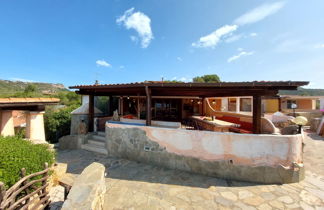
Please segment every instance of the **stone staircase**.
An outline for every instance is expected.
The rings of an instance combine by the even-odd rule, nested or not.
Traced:
[[[85,150],[102,154],[107,155],[108,155],[108,152],[105,145],[105,132],[96,132],[88,135],[87,139],[85,144],[81,145],[81,148]]]

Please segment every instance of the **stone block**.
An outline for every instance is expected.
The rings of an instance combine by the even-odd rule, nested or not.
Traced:
[[[83,170],[83,171],[76,179],[70,191],[66,200],[63,205],[62,210],[99,210],[103,209],[104,201],[104,195],[106,191],[105,178],[105,168],[102,164],[94,162]]]
[[[59,149],[65,150],[66,149],[81,149],[81,145],[83,144],[86,139],[86,135],[66,135],[68,136],[64,136],[59,139]]]

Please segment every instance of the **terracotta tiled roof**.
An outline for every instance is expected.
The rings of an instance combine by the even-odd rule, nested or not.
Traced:
[[[0,98],[0,104],[5,103],[5,104],[24,103],[57,103],[61,100],[57,98]]]

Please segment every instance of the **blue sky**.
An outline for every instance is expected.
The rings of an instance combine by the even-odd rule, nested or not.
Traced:
[[[102,83],[122,83],[148,80],[173,79],[188,81],[195,76],[207,74],[218,74],[223,81],[284,80],[309,80],[312,88],[324,88],[324,20],[323,16],[324,1],[320,0],[304,1],[300,0],[272,1],[250,0],[189,0],[82,0],[31,0],[27,1],[3,0],[0,3],[0,79],[4,79],[62,83],[66,86],[80,84],[93,84],[96,78]]]

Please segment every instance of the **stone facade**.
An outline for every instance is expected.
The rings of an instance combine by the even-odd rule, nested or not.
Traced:
[[[71,126],[70,133],[71,135],[75,135],[79,134],[79,130],[80,124],[82,121],[83,120],[88,126],[88,114],[71,114]]]
[[[284,138],[276,137],[279,144],[275,144],[269,148],[268,144],[272,137],[268,135],[260,138],[265,138],[257,143],[251,141],[252,136],[241,134],[230,134],[226,135],[221,133],[200,131],[189,131],[176,129],[164,130],[158,130],[164,128],[155,128],[143,126],[135,126],[114,125],[106,127],[106,144],[109,155],[143,162],[157,165],[169,168],[198,173],[221,178],[262,183],[286,183],[297,182],[304,178],[304,170],[301,159],[301,141],[300,136],[293,139],[289,137]],[[234,140],[228,135],[242,135],[233,137],[237,139],[235,144],[239,146],[237,151],[235,150]],[[221,151],[223,149],[230,151],[226,147],[231,147],[231,152]],[[212,155],[219,151],[223,155]],[[208,140],[209,137],[215,135],[216,138]],[[163,135],[154,133],[155,132],[165,132]],[[202,150],[202,146],[206,146],[207,151]],[[266,154],[265,150],[269,150],[268,154]],[[209,153],[208,149],[214,150]],[[221,141],[216,140],[221,137]],[[192,132],[190,133],[183,133],[181,132]],[[193,138],[195,141],[190,142]],[[202,132],[200,134],[194,132]],[[257,151],[253,152],[253,150],[261,150]],[[158,129],[153,131],[152,129]]]

